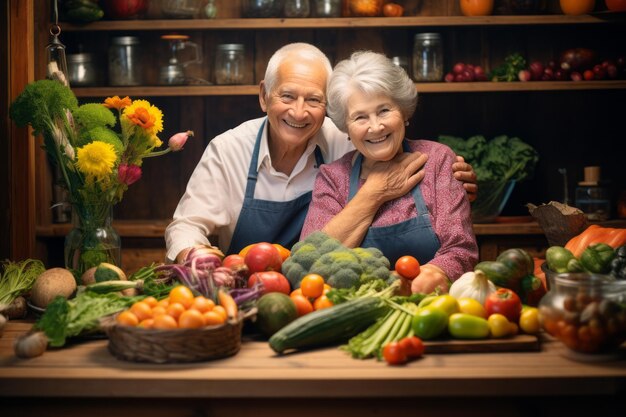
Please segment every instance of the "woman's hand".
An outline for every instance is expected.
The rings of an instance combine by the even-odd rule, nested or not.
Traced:
[[[428,155],[418,152],[411,153],[402,153],[388,161],[378,161],[372,167],[362,188],[367,190],[368,195],[374,196],[382,202],[389,201],[400,197],[411,191],[425,176],[424,170],[422,169],[428,158]]]
[[[442,293],[447,293],[449,289],[449,280],[446,274],[437,266],[430,264],[425,264],[420,267],[420,274],[411,282],[411,289],[412,293],[421,293],[428,294],[433,292],[438,288]]]
[[[462,182],[467,194],[469,201],[472,202],[476,200],[478,190],[476,173],[474,171],[471,165],[465,162],[463,156],[457,156],[457,161],[452,166],[454,177],[458,180]]]

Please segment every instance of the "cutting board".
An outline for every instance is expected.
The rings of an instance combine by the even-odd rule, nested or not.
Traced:
[[[540,351],[540,345],[538,337],[533,335],[516,335],[515,337],[500,339],[470,340],[444,340],[424,341],[425,349],[425,353],[472,353],[530,351]]]

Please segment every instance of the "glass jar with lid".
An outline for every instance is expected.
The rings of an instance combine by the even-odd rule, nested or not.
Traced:
[[[112,37],[108,53],[108,66],[109,84],[113,86],[134,86],[142,84],[142,73],[141,60],[139,54],[140,49],[138,37],[131,36]]]
[[[440,34],[436,33],[420,33],[415,35],[414,39],[413,60],[413,77],[416,82],[432,82],[441,81],[443,77],[443,48]]]
[[[97,85],[100,80],[99,71],[93,59],[93,54],[89,53],[77,53],[75,54],[68,54],[67,57],[68,70],[70,83],[73,86],[90,86]]]
[[[215,65],[215,76],[216,84],[223,85],[243,84],[245,77],[245,50],[243,44],[238,44],[233,43],[229,44],[218,44]]]

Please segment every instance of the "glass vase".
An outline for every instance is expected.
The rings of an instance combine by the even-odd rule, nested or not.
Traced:
[[[72,219],[73,227],[65,238],[64,251],[65,267],[80,275],[90,268],[105,262],[121,267],[121,238],[112,226],[112,204],[88,205],[77,205],[72,205]]]

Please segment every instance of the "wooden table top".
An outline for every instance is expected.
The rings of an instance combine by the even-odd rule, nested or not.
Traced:
[[[86,397],[211,398],[279,398],[311,397],[328,398],[479,396],[615,395],[624,392],[626,385],[626,356],[623,348],[618,357],[603,361],[587,362],[570,360],[560,342],[542,339],[540,352],[429,354],[404,366],[393,367],[374,360],[356,360],[334,347],[278,356],[272,351],[266,342],[245,340],[239,353],[230,358],[190,364],[143,364],[118,360],[109,353],[106,339],[83,341],[58,349],[50,349],[42,356],[30,359],[18,359],[13,352],[13,339],[30,328],[30,323],[9,322],[0,341],[0,397],[59,397],[82,398]]]

